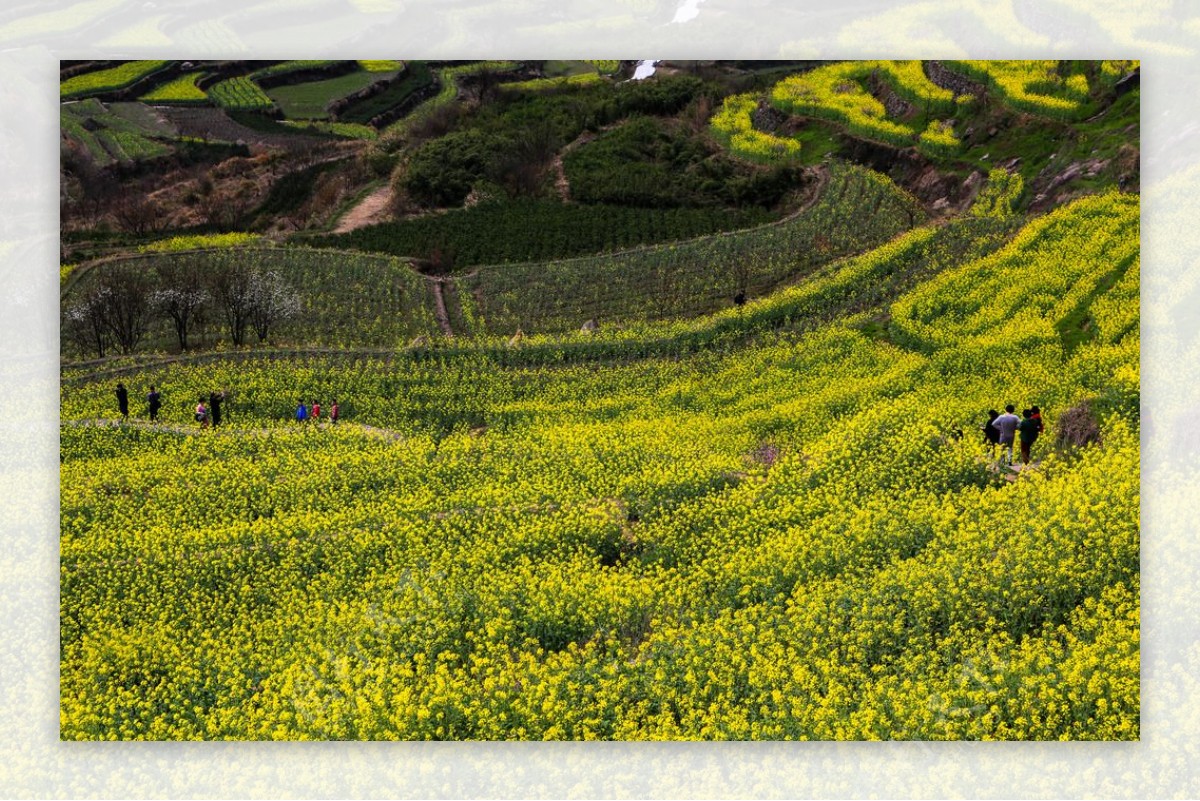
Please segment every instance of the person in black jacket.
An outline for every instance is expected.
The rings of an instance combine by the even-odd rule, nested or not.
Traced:
[[[999,415],[998,411],[993,409],[988,411],[988,420],[983,424],[982,429],[985,436],[985,441],[987,444],[989,457],[995,457],[996,448],[999,444],[999,432],[992,424]]]
[[[128,393],[123,383],[118,382],[115,391],[119,409],[123,419],[128,420]]]
[[[209,415],[212,427],[215,428],[221,423],[221,403],[225,400],[224,392],[211,392],[209,398]]]
[[[1032,410],[1026,409],[1022,412],[1023,418],[1018,426],[1021,456],[1023,464],[1028,465],[1030,458],[1030,451],[1032,446],[1036,441],[1043,427],[1041,421],[1033,416]]]
[[[161,397],[155,386],[151,384],[150,391],[147,396],[148,410],[149,420],[153,422],[157,421],[158,412],[161,407]]]

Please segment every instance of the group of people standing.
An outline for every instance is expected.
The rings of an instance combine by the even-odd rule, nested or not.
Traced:
[[[218,427],[222,421],[222,406],[227,400],[229,394],[225,391],[213,391],[206,396],[200,395],[194,409],[194,418],[201,428]],[[302,400],[296,409],[295,418],[298,422],[319,422],[322,415],[321,403],[314,401],[309,405]],[[161,393],[152,384],[146,397],[149,421],[156,422],[162,405]],[[118,382],[115,391],[119,411],[124,421],[129,419],[129,393],[123,382]],[[327,418],[332,424],[339,420],[339,403],[335,398],[328,409]]]
[[[195,411],[195,419],[202,429],[210,426],[216,428],[222,421],[222,409],[221,404],[226,400],[226,395],[223,391],[210,393],[207,400],[202,394],[199,398]]]
[[[295,418],[297,422],[303,423],[308,421],[319,422],[321,415],[321,404],[317,401],[313,401],[311,406],[306,405],[302,399],[299,403],[295,413]],[[328,418],[331,423],[336,423],[339,415],[339,408],[337,400],[334,398],[328,412]]]
[[[154,385],[151,385],[146,397],[149,421],[157,421],[158,413],[162,406],[161,395]],[[115,391],[119,411],[124,421],[129,419],[129,397],[127,389],[122,382],[117,382]]]
[[[996,446],[1001,448],[1001,460],[1007,464],[1012,464],[1014,441],[1019,438],[1022,463],[1028,465],[1030,458],[1030,451],[1040,434],[1044,432],[1044,425],[1039,407],[1035,405],[1023,410],[1021,418],[1016,415],[1014,404],[1005,405],[1004,415],[992,409],[988,411],[989,420],[981,426],[990,450],[994,455]]]
[[[224,391],[213,391],[206,397],[201,395],[195,408],[194,415],[196,421],[203,428],[219,426],[222,419],[222,405],[226,400],[228,394]],[[148,418],[150,422],[157,422],[162,403],[161,394],[155,385],[150,385],[146,398]],[[129,393],[123,382],[118,382],[115,391],[119,411],[124,421],[129,419]]]

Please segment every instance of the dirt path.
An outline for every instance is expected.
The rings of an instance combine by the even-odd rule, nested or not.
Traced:
[[[387,210],[392,198],[392,192],[390,184],[386,184],[367,195],[355,206],[342,216],[333,232],[338,233],[345,233],[372,224],[385,221],[388,217]]]
[[[449,338],[454,338],[454,333],[451,326],[445,300],[442,281],[438,278],[425,276],[430,282],[431,289],[435,302],[434,315],[437,322],[443,333]]]
[[[555,187],[560,199],[563,203],[569,203],[571,199],[569,182],[566,176],[561,153],[556,155],[552,163],[552,168],[555,175]]]
[[[398,430],[359,423],[334,423],[324,420],[316,423],[308,422],[282,427],[231,427],[227,424],[213,428],[202,428],[197,424],[180,424],[156,422],[131,417],[128,421],[112,418],[94,418],[61,420],[61,425],[76,428],[133,428],[170,433],[182,436],[211,435],[219,432],[223,435],[244,437],[263,436],[278,432],[286,432],[312,429],[349,428],[371,436],[393,441],[403,440],[406,436]]]

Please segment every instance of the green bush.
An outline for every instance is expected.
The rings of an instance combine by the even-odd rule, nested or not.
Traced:
[[[425,205],[445,207],[461,205],[474,185],[485,177],[490,166],[500,153],[511,147],[512,141],[506,137],[474,130],[448,134],[425,144],[413,155],[404,178],[404,186],[414,200]]]

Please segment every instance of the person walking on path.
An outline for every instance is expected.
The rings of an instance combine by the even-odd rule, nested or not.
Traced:
[[[1011,403],[1005,406],[1005,414],[1000,415],[990,424],[998,433],[998,442],[1002,450],[1002,460],[1009,465],[1013,463],[1013,452],[1014,438],[1020,419],[1014,413],[1014,407]]]
[[[992,425],[1000,413],[993,409],[988,411],[988,420],[983,424],[982,428],[987,446],[987,453],[989,458],[994,458],[996,452],[996,448],[999,443],[999,431]]]
[[[297,422],[301,423],[305,422],[308,416],[307,409],[303,401],[300,401],[295,413],[295,415]]]
[[[1031,407],[1032,417],[1038,422],[1038,433],[1040,434],[1044,432],[1044,423],[1041,414],[1040,409],[1036,404]]]
[[[122,382],[118,382],[115,389],[115,394],[117,399],[119,411],[124,420],[128,420],[128,391]]]
[[[195,410],[195,419],[199,424],[201,429],[208,428],[208,411],[205,405],[205,398],[201,395]]]
[[[1022,462],[1025,466],[1029,464],[1031,447],[1036,441],[1043,427],[1040,420],[1034,418],[1032,409],[1027,409],[1022,411],[1024,419],[1019,424],[1018,429],[1020,437],[1020,446]]]
[[[156,389],[154,385],[151,385],[149,393],[147,394],[148,412],[148,417],[151,422],[156,422],[159,409],[161,408],[161,401],[160,394]]]
[[[221,423],[221,404],[224,400],[224,392],[211,392],[209,398],[209,411],[212,427],[215,428]]]
[[[337,423],[339,410],[337,399],[333,399],[330,409],[330,421],[333,425]]]

